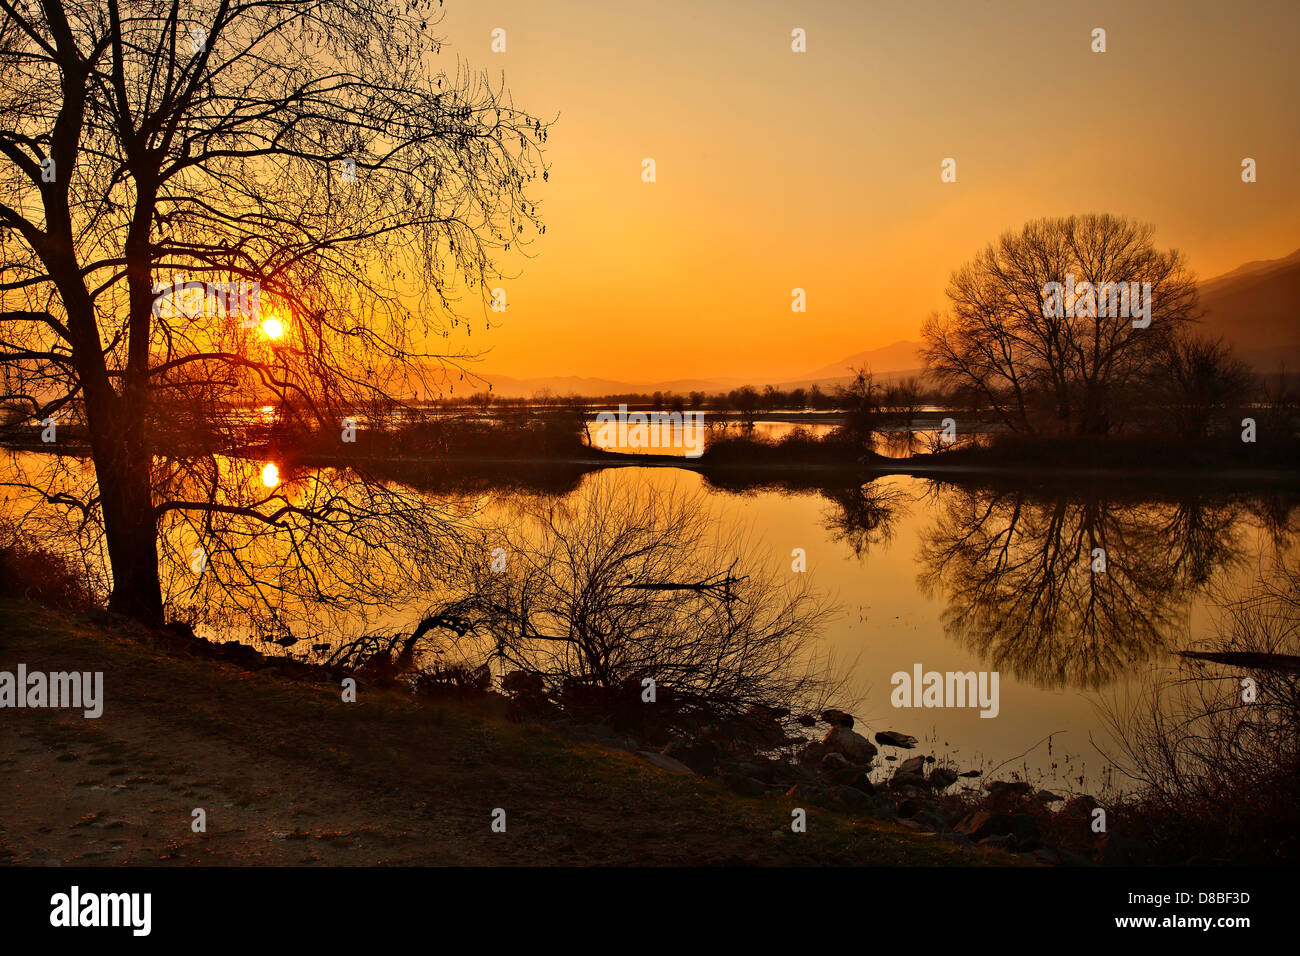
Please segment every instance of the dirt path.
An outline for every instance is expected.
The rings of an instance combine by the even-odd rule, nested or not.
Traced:
[[[653,768],[632,755],[572,741],[541,727],[506,722],[493,713],[493,705],[424,704],[392,692],[362,688],[358,704],[344,704],[335,686],[296,682],[202,658],[179,656],[139,632],[117,633],[14,602],[0,602],[0,669],[104,671],[104,714],[95,720],[67,710],[0,709],[0,863],[25,865],[204,864],[556,864],[859,863],[958,864],[1008,862],[1002,855],[959,847],[880,823],[810,812],[808,834],[790,833],[791,801],[780,796],[741,800],[710,782]],[[491,831],[493,809],[506,809],[506,833]],[[191,830],[194,808],[206,811],[206,833]]]

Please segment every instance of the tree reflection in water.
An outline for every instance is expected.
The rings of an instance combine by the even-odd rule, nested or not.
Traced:
[[[918,581],[927,594],[942,594],[947,602],[942,618],[946,631],[976,653],[988,665],[1045,688],[1097,689],[1166,646],[1172,635],[1185,633],[1189,598],[1218,569],[1241,559],[1238,524],[1247,509],[1239,501],[1201,497],[1158,501],[1020,489],[1008,490],[948,486],[936,491],[940,515],[922,535]],[[1094,562],[1104,555],[1105,571],[1094,571]]]

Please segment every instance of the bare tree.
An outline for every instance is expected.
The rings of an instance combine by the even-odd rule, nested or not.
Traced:
[[[517,522],[491,535],[452,573],[450,599],[433,609],[411,638],[454,634],[459,655],[473,663],[488,662],[539,676],[556,693],[576,683],[594,688],[610,703],[620,699],[639,702],[645,680],[655,681],[663,710],[681,714],[738,715],[755,706],[813,709],[840,687],[814,648],[830,609],[806,584],[806,575],[782,573],[774,564],[753,558],[754,548],[738,536],[725,534],[699,497],[645,490],[630,499],[611,482],[595,479],[565,502],[548,502],[526,509]]]
[[[200,533],[207,552],[238,551],[240,534],[278,533],[295,552],[304,533],[343,532],[359,545],[374,538],[359,527],[372,513],[431,542],[436,535],[411,502],[393,502],[379,485],[362,481],[358,492],[259,487],[245,462],[164,443],[161,425],[182,410],[215,429],[222,410],[253,399],[289,403],[322,428],[339,429],[340,419],[380,397],[438,393],[446,363],[429,346],[467,323],[460,300],[478,301],[482,315],[497,254],[517,247],[542,228],[525,191],[544,171],[539,154],[546,127],[481,77],[440,67],[433,0],[196,0],[192,3],[104,0],[0,0],[0,98],[0,348],[6,405],[19,407],[30,424],[57,418],[64,434],[83,432],[95,465],[90,484],[12,481],[101,523],[112,576],[110,608],[155,622],[163,615],[158,536],[183,526]],[[258,283],[240,308],[268,321],[259,330],[226,299],[197,316],[160,307],[160,289],[178,275],[203,283]]]
[[[885,387],[876,381],[870,369],[865,367],[855,370],[853,377],[847,385],[837,387],[836,394],[845,411],[844,421],[839,427],[840,433],[855,447],[868,449],[873,446],[876,436],[884,428],[884,415]]]
[[[1170,425],[1178,436],[1191,440],[1208,438],[1216,428],[1235,424],[1241,419],[1230,415],[1259,390],[1256,375],[1248,365],[1233,356],[1231,350],[1221,341],[1211,340],[1181,332],[1170,339],[1151,383],[1152,406],[1155,414],[1165,417],[1160,424]]]
[[[1300,822],[1300,573],[1291,557],[1280,557],[1252,586],[1219,595],[1212,634],[1174,666],[1155,671],[1129,696],[1115,696],[1102,710],[1118,752],[1116,761],[1137,786],[1126,807],[1125,828],[1180,862],[1194,856],[1263,863],[1294,862],[1300,846],[1296,839]]]
[[[942,385],[963,389],[987,404],[1006,427],[1023,434],[1054,428],[1073,434],[1104,435],[1122,423],[1141,383],[1178,329],[1196,318],[1197,293],[1194,279],[1177,250],[1159,251],[1153,243],[1151,227],[1107,214],[1031,221],[1019,233],[1009,232],[952,275],[947,294],[953,307],[950,315],[932,315],[923,326],[924,356],[929,371]],[[1141,300],[1150,305],[1150,313],[1135,320],[1128,314]],[[1053,284],[1071,284],[1053,304],[1047,291]],[[1126,310],[1120,289],[1137,291]],[[1148,282],[1150,299],[1138,300]]]
[[[762,405],[762,399],[760,393],[751,386],[746,385],[740,388],[732,390],[727,394],[727,401],[730,407],[736,410],[739,415],[744,430],[752,432]]]

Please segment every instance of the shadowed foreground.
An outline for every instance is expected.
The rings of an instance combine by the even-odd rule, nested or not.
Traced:
[[[866,864],[956,865],[1016,863],[1013,857],[942,842],[873,820],[858,821],[810,809],[807,834],[790,833],[790,798],[742,799],[709,782],[657,769],[628,754],[570,740],[541,727],[506,722],[493,703],[469,705],[414,700],[395,692],[361,688],[358,704],[343,704],[335,687],[245,671],[229,663],[180,656],[148,631],[117,632],[20,602],[0,601],[0,670],[104,671],[104,714],[95,720],[69,710],[0,709],[0,863],[23,865],[204,864],[448,864],[452,865],[697,864]],[[507,810],[508,832],[491,833],[490,816],[497,806]],[[207,813],[207,833],[191,832],[192,810],[201,806]]]

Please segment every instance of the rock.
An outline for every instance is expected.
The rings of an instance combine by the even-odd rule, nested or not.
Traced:
[[[958,776],[962,778],[972,778],[982,776],[982,771],[978,770],[971,770],[959,774]]]
[[[1005,850],[1011,852],[1017,848],[1018,842],[1014,834],[1007,833],[986,837],[979,840],[978,845],[986,847]]]
[[[806,766],[818,766],[826,755],[830,752],[830,748],[823,742],[813,740],[798,753],[796,758],[799,763]]]
[[[919,773],[907,772],[897,772],[890,778],[889,785],[892,788],[912,787],[919,788],[924,788],[928,785],[925,777]]]
[[[854,718],[850,715],[840,710],[834,709],[828,709],[820,714],[821,720],[835,727],[843,727],[851,729],[854,725]]]
[[[1025,797],[1030,796],[1033,792],[1033,787],[1025,781],[990,781],[985,784],[985,788],[989,791],[990,797],[994,804],[998,806],[1006,806],[1012,804]]]
[[[715,772],[717,764],[718,748],[711,743],[695,741],[689,742],[675,741],[668,744],[661,752],[665,756],[681,762],[697,775],[710,776]]]
[[[177,637],[192,641],[197,640],[197,636],[194,631],[191,625],[186,622],[178,620],[174,620],[164,625],[163,630]],[[90,615],[81,615],[79,619],[87,618]]]
[[[836,752],[841,754],[851,762],[865,766],[869,766],[878,752],[876,747],[864,737],[846,726],[838,725],[832,727],[822,742],[829,752]]]
[[[786,796],[809,804],[816,805],[825,803],[829,800],[830,794],[826,788],[813,784],[800,783],[794,785],[786,792]]]
[[[835,786],[831,791],[836,799],[850,808],[856,810],[874,810],[876,803],[874,797],[863,791],[851,786]]]
[[[686,765],[680,761],[660,753],[642,750],[636,752],[636,756],[657,767],[672,772],[685,774],[694,776],[694,772]]]
[[[774,783],[779,781],[792,782],[816,782],[816,774],[807,767],[790,761],[784,757],[770,764],[773,774],[773,778],[770,782]]]
[[[821,775],[831,784],[853,787],[869,793],[874,792],[874,787],[862,767],[852,762],[839,752],[831,752],[824,757],[820,766]]]
[[[765,784],[775,784],[782,766],[777,762],[738,761],[727,766],[727,770],[733,773],[754,778]]]
[[[822,773],[832,775],[837,772],[846,770],[850,771],[854,770],[854,766],[841,752],[830,752],[825,755],[820,764],[820,769]]]
[[[896,773],[913,774],[924,775],[925,762],[924,757],[917,756],[906,760],[899,764]]]
[[[912,819],[928,829],[938,831],[947,829],[946,821],[941,817],[928,811],[922,810],[916,814]]]
[[[878,744],[893,746],[905,749],[913,749],[917,743],[917,739],[912,736],[893,731],[884,731],[875,733],[875,739]]]
[[[720,777],[722,784],[728,789],[742,796],[750,797],[761,796],[767,792],[766,786],[760,781],[754,778],[735,773],[727,772]]]
[[[1072,798],[1067,802],[1060,812],[1065,815],[1073,817],[1087,817],[1091,815],[1092,811],[1098,807],[1097,801],[1090,795],[1084,794]]]
[[[1038,839],[1040,834],[1037,819],[1024,813],[1012,813],[983,810],[979,810],[971,813],[957,823],[954,829],[976,841],[982,841],[985,837],[1015,834],[1018,844],[1026,848]]]
[[[796,720],[798,724],[804,727],[812,727],[816,725],[818,719],[813,715],[800,715]]]
[[[938,790],[942,790],[946,789],[958,781],[958,776],[956,772],[947,768],[936,768],[931,773],[929,777],[929,782],[931,787]]]
[[[1062,801],[1062,797],[1047,790],[1039,790],[1035,795],[1035,799],[1044,804],[1049,804]]]
[[[908,797],[899,802],[897,809],[898,816],[904,818],[911,818],[924,811],[934,811],[938,807],[931,801],[922,799],[918,797]]]
[[[865,793],[874,795],[876,792],[876,788],[865,771],[859,771],[857,775],[849,781],[846,785],[851,786]]]

